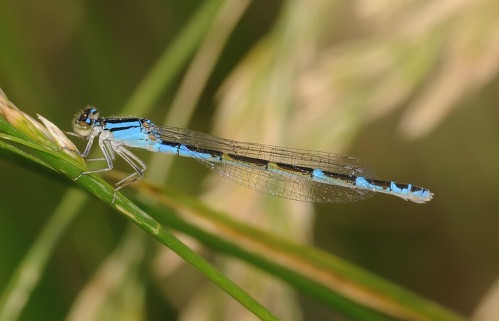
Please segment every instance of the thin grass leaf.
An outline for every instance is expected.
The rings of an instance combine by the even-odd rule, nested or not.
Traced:
[[[206,1],[191,19],[177,39],[169,49],[165,51],[148,74],[142,81],[123,109],[124,113],[128,114],[139,109],[143,112],[147,113],[152,109],[153,104],[169,85],[175,76],[188,60],[202,39],[217,11],[223,1],[219,0],[213,0],[211,1]]]
[[[149,74],[135,91],[125,109],[127,113],[137,113],[132,110],[145,109],[150,109],[159,96],[171,82],[189,58],[204,35],[222,1],[210,1],[199,9],[186,27],[169,48],[166,49],[156,65],[152,68]],[[5,116],[4,111],[17,113],[18,124],[28,129],[24,132],[11,125],[0,117],[3,126],[0,130],[13,136],[2,138],[13,141],[17,141],[15,137],[25,139],[22,143],[26,144],[33,139],[42,139],[41,143],[46,146],[50,145],[56,149],[61,146],[61,139],[68,149],[76,150],[72,144],[65,140],[65,135],[54,137],[52,136],[62,134],[43,118],[39,117],[47,128],[40,125],[28,115],[18,113],[18,110],[6,97],[0,88],[1,103],[0,115]],[[17,161],[21,161],[33,167],[34,162],[39,163],[42,170],[52,166],[48,163],[43,161],[43,157],[38,158],[31,154],[24,152],[12,145],[3,144],[4,149],[0,148],[0,152],[9,157],[15,156]],[[39,263],[32,259],[31,252],[42,252],[32,248],[26,258],[15,273],[21,275],[23,269],[30,269],[43,270]],[[49,220],[36,243],[47,244],[44,252],[47,257],[52,251],[52,247],[43,241],[43,236],[47,229],[50,230],[50,226],[58,221],[56,214]],[[74,202],[73,207],[66,209],[66,216],[71,217],[76,216],[83,202]],[[67,175],[74,178],[85,168],[85,162],[80,158],[69,152],[69,156],[81,164],[81,170]],[[72,193],[68,193],[62,199],[60,207],[68,201],[74,201]],[[60,236],[67,225],[58,224],[59,230],[51,234]],[[27,302],[31,292],[25,290],[22,295],[25,299],[23,303]],[[14,285],[17,278],[13,278],[12,288],[23,288],[21,284]],[[53,170],[66,168],[63,164],[56,164],[60,167],[52,168]],[[11,314],[13,321],[18,318],[19,313],[15,315]],[[31,290],[36,286],[32,284],[25,288]],[[54,161],[58,162],[57,158],[63,156],[57,154]],[[38,150],[48,156],[45,150]],[[24,306],[18,306],[18,313]],[[37,149],[36,144],[29,147]],[[33,279],[32,282],[38,282],[38,279]],[[47,262],[46,258],[39,262]],[[82,177],[84,181],[88,177]],[[4,294],[10,292],[6,290]]]
[[[384,320],[388,317],[403,320],[440,320],[457,321],[466,319],[450,311],[431,301],[408,291],[323,251],[304,245],[295,244],[232,219],[228,216],[210,209],[191,197],[170,189],[158,191],[142,182],[133,186],[155,201],[141,204],[147,212],[160,222],[192,236],[207,245],[219,251],[239,258],[284,280],[294,287],[324,302],[333,309],[354,320]],[[165,208],[171,209],[165,212]]]
[[[51,254],[57,245],[61,235],[76,216],[76,212],[67,210],[74,206],[78,206],[85,202],[86,196],[80,191],[73,188],[55,210],[53,215],[38,237],[22,260],[15,272],[10,278],[9,282],[0,297],[0,320],[17,320],[32,292],[38,283],[43,274],[44,269]],[[0,141],[0,150],[5,146]]]
[[[259,317],[265,320],[277,320],[273,315],[215,268],[179,240],[159,223],[120,193],[115,193],[113,187],[95,175],[83,175],[74,182],[89,193],[108,204],[149,234],[168,247],[199,270],[220,287]],[[41,145],[34,141],[25,140],[26,136],[18,137],[7,135],[1,137],[23,146],[41,160],[37,165],[41,164],[51,169],[63,174],[71,179],[78,178],[83,169],[81,163],[73,159],[62,150],[54,150],[49,147]],[[4,302],[9,302],[9,294],[13,289],[8,290],[2,297]],[[35,141],[40,141],[45,133],[40,131],[40,137]],[[19,149],[10,148],[9,151],[15,151]],[[21,126],[21,132],[27,129]],[[33,162],[31,157],[26,160]],[[19,153],[20,157],[26,153]],[[28,128],[31,134],[32,128]],[[15,280],[13,284],[18,284]]]

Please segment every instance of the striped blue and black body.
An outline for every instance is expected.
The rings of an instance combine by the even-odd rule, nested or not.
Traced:
[[[333,203],[358,201],[369,197],[375,192],[389,194],[418,203],[424,203],[430,201],[433,194],[427,189],[417,186],[376,179],[360,160],[350,156],[344,156],[331,153],[312,151],[233,141],[216,137],[196,131],[182,128],[157,126],[148,119],[140,118],[100,118],[96,109],[92,107],[85,109],[76,119],[74,125],[75,133],[90,140],[82,156],[87,156],[95,138],[99,137],[99,145],[109,166],[96,171],[110,170],[113,166],[114,153],[118,154],[134,168],[135,172],[116,184],[117,190],[142,177],[146,167],[145,163],[132,153],[127,148],[142,148],[150,151],[193,158],[213,171],[231,180],[260,192],[295,200],[314,202]]]

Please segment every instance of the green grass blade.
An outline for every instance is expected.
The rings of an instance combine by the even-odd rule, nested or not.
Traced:
[[[147,109],[151,108],[160,95],[171,82],[189,59],[202,39],[222,1],[208,1],[196,12],[191,20],[170,47],[166,49],[156,64],[134,92],[125,108],[124,113],[137,113],[138,108],[147,113]],[[64,164],[57,158],[65,156],[49,151],[40,149],[39,145],[31,144],[32,140],[43,139],[43,145],[54,145],[45,135],[39,135],[38,128],[33,127],[30,120],[26,119],[21,115],[19,119],[24,123],[24,132],[16,128],[0,117],[0,131],[10,135],[1,138],[39,150],[43,156],[39,158],[33,155],[37,152],[28,153],[18,149],[13,145],[0,142],[0,157],[16,157],[16,162],[21,162],[33,167],[35,162],[39,164],[38,168],[47,172],[47,168],[53,166],[43,160],[44,157],[53,157],[56,167],[51,169],[65,169],[68,164]],[[36,269],[41,273],[43,269],[40,264],[46,264],[46,258],[38,262],[32,261],[35,256],[38,260],[42,255],[31,255],[32,252],[39,253],[43,252],[48,257],[51,252],[51,245],[45,242],[40,243],[46,245],[46,250],[42,251],[36,247],[32,249],[16,272],[15,275],[21,275],[26,267]],[[23,295],[26,299],[22,302],[27,302],[30,292],[34,287],[34,283],[27,287],[22,284],[15,285],[15,280],[21,280],[13,277],[12,288],[25,288]],[[39,238],[43,239],[43,235],[58,221],[57,215],[50,218]],[[16,109],[7,99],[0,88],[1,104],[8,109]],[[73,207],[67,209],[67,216],[76,216],[80,207],[76,201]],[[70,177],[76,177],[85,169],[81,166],[79,171],[64,173]],[[62,197],[61,206],[69,200],[74,199],[70,191],[67,195]],[[58,225],[62,229],[53,235],[62,235],[62,230],[68,225]],[[85,164],[78,158],[80,165]],[[20,138],[24,141],[15,141]],[[48,173],[55,173],[53,170]]]
[[[114,188],[95,175],[82,175],[75,183],[94,196],[108,204],[149,234],[168,247],[189,263],[195,267],[221,288],[259,317],[265,320],[276,320],[276,318],[260,304],[240,288],[228,279],[219,271],[179,240],[159,223],[120,193],[114,193]],[[22,137],[16,137],[2,134],[2,139],[7,139],[21,145],[29,150],[32,155],[41,160],[35,164],[46,166],[50,169],[54,169],[72,179],[78,177],[82,170],[81,164],[61,150],[55,151],[35,142],[26,140]],[[15,292],[15,287],[22,286],[22,294],[30,293],[34,283],[27,285],[22,277],[24,269],[22,267],[2,297],[2,303],[16,311],[16,307],[10,304],[10,299]],[[42,256],[46,259],[47,253],[34,248],[31,253],[35,256]],[[44,260],[39,259],[39,267],[45,264]],[[44,251],[50,250],[45,241]],[[27,161],[34,162],[33,157],[28,157]],[[9,152],[20,150],[10,148]],[[19,153],[18,156],[23,156],[27,153]],[[6,144],[1,144],[1,148]]]
[[[192,54],[204,36],[216,13],[222,2],[221,0],[213,0],[205,2],[201,8],[194,15],[170,48],[161,56],[149,73],[142,81],[121,112],[128,114],[134,114],[138,109],[145,114],[149,113],[154,103],[169,85],[179,71],[192,56]]]
[[[198,269],[219,286],[254,313],[265,320],[274,318],[267,310],[164,228],[162,224],[170,226],[190,234],[216,249],[240,258],[282,278],[294,286],[325,302],[332,308],[354,319],[384,320],[391,318],[414,320],[463,320],[460,316],[448,311],[432,302],[417,296],[335,257],[311,247],[293,244],[240,223],[205,207],[194,199],[171,190],[156,194],[153,189],[145,188],[146,184],[134,184],[135,189],[141,187],[141,191],[153,197],[158,206],[142,205],[149,211],[147,213],[120,193],[114,193],[113,187],[95,175],[83,175],[74,182],[88,192],[108,204]],[[85,169],[81,163],[63,150],[40,144],[44,139],[45,131],[39,131],[40,138],[33,137],[37,130],[19,121],[16,128],[4,121],[0,121],[0,130],[11,134],[0,134],[0,148],[36,164],[74,179]],[[36,282],[28,283],[22,278],[24,269],[19,270],[0,301],[7,307],[16,307],[8,302],[15,292],[14,287],[19,286],[22,293],[29,293]],[[34,247],[27,259],[39,256],[46,258],[48,254]],[[55,243],[56,237],[40,243],[49,245],[43,250],[48,251]],[[44,259],[38,259],[37,272],[44,264]],[[9,141],[26,150],[11,146]],[[167,215],[169,209],[176,215]]]
[[[39,282],[51,253],[57,245],[61,235],[76,216],[76,212],[68,211],[71,207],[80,205],[85,201],[86,196],[78,190],[72,189],[59,205],[51,218],[25,256],[14,274],[0,296],[0,320],[17,320],[23,309],[33,290]],[[1,144],[0,148],[4,148]]]
[[[294,287],[324,302],[333,309],[355,320],[385,320],[389,318],[408,320],[440,320],[457,321],[465,319],[433,302],[404,289],[321,250],[309,246],[295,244],[231,219],[230,216],[211,210],[195,199],[170,189],[159,192],[142,184],[135,184],[144,194],[148,194],[155,202],[141,204],[157,220],[162,223],[194,237],[214,249],[239,258],[286,281]]]

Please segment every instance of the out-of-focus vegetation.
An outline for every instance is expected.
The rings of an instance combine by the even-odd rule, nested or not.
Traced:
[[[149,164],[148,181],[200,197],[209,208],[220,210],[267,233],[298,243],[310,243],[460,314],[480,320],[497,320],[497,282],[499,237],[496,228],[499,222],[499,170],[498,82],[499,56],[499,5],[494,0],[428,1],[309,1],[254,2],[242,1],[195,1],[101,2],[0,2],[0,86],[12,102],[32,116],[39,113],[64,130],[71,130],[70,119],[85,104],[95,104],[103,115],[132,114],[179,127],[187,127],[238,140],[351,154],[364,159],[379,177],[425,186],[435,193],[434,200],[423,206],[380,195],[360,203],[341,205],[316,205],[276,199],[248,190],[213,176],[193,161],[138,152]],[[22,305],[19,320],[48,319],[213,320],[239,320],[250,313],[167,249],[157,246],[146,234],[131,227],[107,205],[74,191],[67,192],[73,183],[18,164],[3,152],[0,156],[0,282],[2,294],[26,255],[38,246],[50,250],[47,257],[38,261],[43,267],[29,297],[13,300]],[[181,239],[207,258],[278,317],[287,320],[332,320],[341,312],[302,293],[294,291],[282,281],[237,259],[218,255],[181,233]],[[236,246],[258,251],[234,235]],[[46,244],[37,243],[45,232],[50,237]],[[55,224],[57,232],[47,229]]]

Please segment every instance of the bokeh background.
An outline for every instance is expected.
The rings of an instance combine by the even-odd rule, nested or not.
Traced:
[[[173,79],[139,116],[194,129],[232,139],[349,154],[363,159],[380,178],[412,183],[432,189],[436,196],[428,205],[418,205],[380,194],[364,202],[350,204],[314,205],[271,198],[218,179],[194,162],[154,156],[153,162],[172,167],[168,179],[157,182],[199,196],[210,206],[239,216],[245,221],[298,242],[308,242],[462,314],[485,319],[479,312],[499,290],[494,288],[499,268],[499,185],[499,109],[496,104],[499,98],[499,5],[494,0],[427,1],[417,0],[351,1],[314,0],[310,1],[218,1],[215,18],[194,54],[189,54]],[[0,1],[0,86],[14,104],[30,115],[41,114],[65,130],[71,130],[70,120],[78,110],[90,103],[98,107],[103,115],[122,115],[133,94],[175,40],[207,3],[200,1],[20,1]],[[21,314],[21,320],[80,320],[91,310],[85,295],[99,290],[94,283],[105,275],[104,270],[113,271],[113,256],[125,241],[129,223],[90,197],[55,248],[41,281]],[[239,305],[208,283],[204,278],[150,241],[137,257],[132,274],[142,301],[128,315],[129,319],[166,320],[243,319]],[[34,172],[5,159],[0,159],[0,289],[12,274],[72,184]],[[243,264],[191,244],[243,284],[262,283],[261,291],[275,295],[262,303],[285,320],[336,319],[335,312]],[[120,307],[122,297],[107,296],[111,306]],[[146,160],[152,157],[146,153],[138,153]]]

